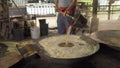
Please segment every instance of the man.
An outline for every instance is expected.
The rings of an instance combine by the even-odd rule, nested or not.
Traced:
[[[59,12],[57,20],[58,32],[58,33],[62,34],[66,34],[67,31],[69,26],[72,24],[73,24],[73,22],[72,18],[71,18],[65,15],[68,14],[72,16],[74,16],[75,8],[76,8],[76,4],[77,0],[56,0],[55,5],[56,12],[57,10]],[[75,34],[75,30],[76,29],[72,28],[71,33],[74,34]],[[62,12],[62,13],[61,14],[61,12]]]

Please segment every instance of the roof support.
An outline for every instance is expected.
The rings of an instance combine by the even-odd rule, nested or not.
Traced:
[[[98,4],[98,0],[93,0],[93,5],[92,3],[93,9],[92,14],[94,15],[92,16],[97,16],[97,10]]]

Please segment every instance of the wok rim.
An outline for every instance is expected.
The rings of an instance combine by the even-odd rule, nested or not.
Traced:
[[[99,43],[96,42],[96,41],[93,40],[94,40],[86,36],[87,38],[89,38],[90,40],[93,40],[97,44],[93,46],[96,46],[96,48],[93,53],[89,54],[90,55],[82,56],[82,57],[77,57],[77,58],[54,58],[54,57],[51,57],[45,54],[44,50],[41,49],[41,53],[40,54],[43,59],[46,59],[47,61],[50,61],[50,62],[56,62],[59,63],[60,62],[61,63],[61,62],[64,62],[64,63],[71,63],[72,62],[72,63],[77,61],[81,61],[82,59],[85,59],[95,54],[95,53],[97,53],[99,50],[100,49],[100,46]],[[56,36],[59,36],[59,35],[56,35]],[[39,43],[39,46],[40,46],[40,43]],[[90,43],[87,43],[90,44]],[[42,40],[42,39],[40,41]],[[77,36],[78,36],[78,35]],[[82,35],[83,36],[83,35]],[[52,37],[53,37],[53,36]],[[43,38],[44,39],[44,38]],[[92,44],[93,45],[93,44]],[[41,48],[41,47],[40,48]]]

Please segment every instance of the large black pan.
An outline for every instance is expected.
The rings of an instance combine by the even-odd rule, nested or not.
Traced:
[[[99,42],[100,43],[106,44],[110,47],[119,51],[120,51],[120,30],[103,30],[105,31],[101,31],[95,32],[91,34],[91,38]]]
[[[41,49],[41,51],[39,53],[42,58],[47,61],[55,63],[59,63],[70,64],[77,62],[78,62],[89,59],[92,55],[96,53],[99,49],[100,48],[98,43],[90,38],[86,36],[82,35],[84,36],[79,37],[84,40],[88,43],[92,45],[97,46],[97,47],[96,51],[93,51],[95,52],[90,55],[78,58],[71,58],[65,59],[67,58],[63,59],[65,58],[60,59],[62,58],[54,58],[49,56],[45,50],[44,52],[44,48],[40,47]]]

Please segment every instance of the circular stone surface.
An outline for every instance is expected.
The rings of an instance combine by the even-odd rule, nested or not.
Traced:
[[[50,57],[54,58],[65,59],[80,58],[88,56],[95,53],[99,48],[99,43],[98,45],[96,44],[97,45],[87,43],[85,40],[80,39],[80,36],[74,35],[70,35],[68,42],[70,43],[67,43],[73,46],[69,47],[64,46],[66,47],[63,46],[62,48],[62,45],[60,47],[60,43],[61,45],[62,43],[65,44],[66,39],[66,35],[58,35],[60,36],[55,36],[46,38],[39,41],[40,46],[43,47],[44,50],[48,53]]]

